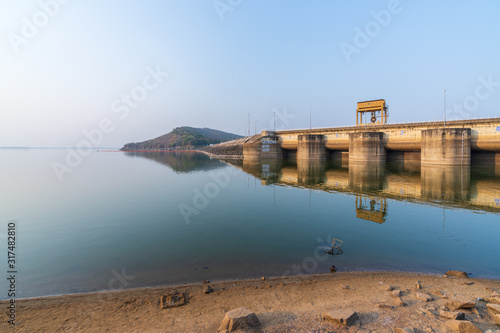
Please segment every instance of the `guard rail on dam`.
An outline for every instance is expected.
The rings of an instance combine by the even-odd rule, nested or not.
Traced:
[[[471,164],[471,155],[475,155],[493,164],[500,165],[500,118],[448,121],[445,128],[443,122],[430,122],[382,125],[377,124],[347,127],[293,130],[269,131],[262,131],[260,136],[251,137],[243,146],[243,153],[244,159],[266,159],[281,158],[289,156],[294,157],[298,160],[320,160],[334,158],[347,159],[351,162],[362,161],[384,161],[392,157],[400,157],[404,159],[415,159],[420,160],[422,164],[467,165]]]

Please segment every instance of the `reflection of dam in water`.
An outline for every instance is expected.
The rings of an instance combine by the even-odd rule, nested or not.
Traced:
[[[348,166],[336,165],[323,161],[299,160],[270,160],[266,161],[252,160],[243,160],[242,170],[261,179],[263,183],[306,188],[331,192],[343,192],[357,196],[355,202],[357,217],[376,222],[383,223],[388,212],[388,199],[422,202],[449,207],[457,207],[475,210],[481,210],[500,213],[500,177],[495,174],[495,170],[487,167],[424,165],[417,163],[351,162]]]

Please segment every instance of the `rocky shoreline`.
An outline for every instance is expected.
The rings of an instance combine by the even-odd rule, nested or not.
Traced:
[[[435,332],[481,332],[500,333],[500,280],[472,279],[459,274],[434,275],[413,273],[383,272],[348,272],[342,273],[215,282],[205,281],[195,284],[38,298],[16,300],[17,312],[17,326],[9,325],[5,316],[0,325],[1,332],[70,331],[101,332],[253,332],[396,332],[400,333]],[[0,306],[7,307],[9,301],[1,301]]]
[[[230,160],[241,160],[243,159],[243,155],[223,155],[211,153],[203,150],[199,150],[198,152],[202,153],[210,157],[223,160],[229,159]]]

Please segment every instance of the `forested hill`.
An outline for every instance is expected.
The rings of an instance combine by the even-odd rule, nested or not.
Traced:
[[[241,138],[241,136],[229,133],[208,128],[196,128],[184,126],[176,128],[169,133],[153,139],[137,143],[127,143],[121,150],[163,150],[196,148],[231,140]]]

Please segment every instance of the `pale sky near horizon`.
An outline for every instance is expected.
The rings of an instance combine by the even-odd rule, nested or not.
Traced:
[[[154,138],[180,126],[207,127],[239,134],[248,133],[248,113],[251,119],[250,132],[273,128],[273,113],[277,112],[276,128],[308,128],[311,109],[313,127],[347,126],[355,124],[356,102],[384,97],[390,107],[389,123],[443,120],[443,89],[447,90],[448,118],[500,117],[500,1],[473,1],[330,1],[198,0],[132,1],[63,0],[17,1],[0,0],[0,146],[74,146],[85,137],[83,132],[97,128],[103,119],[109,119],[113,129],[104,134],[98,146],[113,147]],[[141,99],[133,102],[134,108],[126,107],[121,98],[133,92]],[[161,74],[158,81],[147,77],[154,70],[170,73],[166,78]]]

